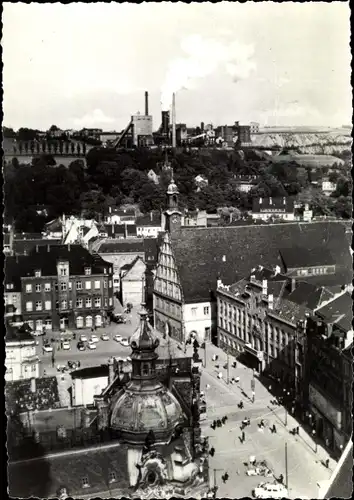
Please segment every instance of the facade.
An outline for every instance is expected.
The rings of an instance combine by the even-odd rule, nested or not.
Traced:
[[[153,121],[151,115],[136,114],[131,117],[131,121],[133,125],[133,144],[138,146],[139,145],[149,144],[152,140]]]
[[[239,176],[234,176],[236,186],[239,191],[247,193],[251,191],[256,185],[258,181],[259,177],[255,175],[249,176],[251,175],[237,175]]]
[[[109,371],[108,365],[102,365],[98,366],[95,366],[84,368],[71,372],[72,384],[72,406],[93,405],[94,403],[94,396],[98,396],[107,387]]]
[[[17,273],[7,279],[15,281],[20,280],[23,321],[36,331],[49,331],[58,329],[91,327],[103,325],[108,312],[113,309],[113,275],[112,266],[98,256],[94,256],[82,247],[78,245],[38,247],[22,260],[21,266],[17,268]]]
[[[326,178],[322,180],[322,191],[326,196],[330,196],[336,189],[336,183],[332,182],[327,178]]]
[[[120,296],[122,305],[129,303],[134,305],[138,305],[145,301],[145,279],[146,265],[144,261],[141,257],[136,257],[134,261],[121,267],[121,273],[120,277],[121,285]]]
[[[159,233],[162,231],[162,224],[160,215],[157,216],[152,213],[143,216],[137,217],[136,221],[137,237],[153,238],[157,238]]]
[[[115,141],[120,135],[120,133],[118,132],[103,132],[99,134],[99,140],[103,143],[105,143],[111,141]]]
[[[109,208],[108,214],[105,215],[105,224],[135,224],[136,220],[136,214],[134,209],[118,209],[110,207]]]
[[[294,279],[307,279],[320,276],[324,277],[328,276],[335,275],[337,267],[336,260],[327,248],[322,248],[314,249],[311,251],[305,248],[299,248],[296,244],[290,248],[281,248],[280,253],[283,269],[288,277]]]
[[[191,227],[196,227],[194,226],[203,227],[207,227],[207,214],[205,210],[200,210],[196,209],[195,211],[186,211],[182,216],[182,226]]]
[[[99,128],[84,128],[80,131],[81,135],[82,135],[86,137],[91,137],[96,138],[98,139],[101,133],[102,135],[103,131],[103,130]]]
[[[352,382],[353,372],[352,365],[353,361],[352,352],[353,341],[352,318],[352,298],[348,292],[342,292],[319,307],[307,322],[306,363],[305,378],[307,417],[316,434],[326,447],[339,456],[350,438],[352,431]]]
[[[36,351],[36,344],[35,340],[31,334],[28,325],[23,325],[19,327],[13,327],[9,325],[6,325],[5,348],[5,364],[6,368],[5,377],[5,382],[25,379],[39,378],[39,358]]]
[[[252,214],[252,218],[255,220],[260,220],[267,221],[271,219],[276,219],[286,221],[295,221],[294,201],[289,198],[284,197],[280,198],[265,198],[253,199]]]
[[[253,134],[259,133],[260,125],[258,122],[250,122],[250,133]]]

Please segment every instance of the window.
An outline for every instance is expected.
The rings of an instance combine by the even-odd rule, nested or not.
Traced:
[[[104,306],[107,307],[108,305],[108,298],[106,297],[104,297]]]
[[[49,283],[45,283],[44,287],[44,291],[46,292],[50,292],[51,290],[51,284]]]
[[[32,284],[26,284],[26,288],[24,289],[26,289],[26,293],[31,293],[32,291]]]
[[[107,274],[107,268],[104,268],[104,274]]]
[[[100,297],[96,297],[94,300],[94,303],[95,307],[100,307],[101,305],[101,299]]]
[[[72,290],[72,282],[70,281],[69,280],[68,285],[69,290]]]
[[[89,267],[85,267],[84,271],[85,275],[91,275],[91,268]]]
[[[209,307],[207,306],[205,307],[204,308],[204,315],[209,315]]]
[[[35,270],[35,276],[36,278],[41,277],[41,270]]]
[[[46,320],[45,321],[45,326],[46,330],[51,330],[52,328],[52,320],[48,319]]]
[[[108,285],[107,280],[104,280],[103,285],[104,283],[104,288],[107,288]]]
[[[88,297],[85,300],[85,307],[92,307],[92,299]]]
[[[82,283],[83,282],[80,281],[76,282],[76,290],[82,290]]]
[[[60,276],[67,276],[67,268],[60,268]]]
[[[113,304],[113,299],[111,296],[109,299],[109,306],[112,306]]]
[[[100,289],[100,281],[95,281],[94,284],[94,288],[96,289]]]
[[[87,476],[83,477],[81,480],[81,484],[83,488],[88,488],[90,486],[89,481]]]
[[[36,372],[36,364],[33,364],[31,368],[31,370],[32,372]]]
[[[85,284],[85,288],[86,290],[90,290],[91,288],[91,281],[86,281]]]
[[[51,301],[45,301],[45,310],[51,310]]]
[[[76,301],[76,308],[82,308],[83,306],[83,299],[79,298]]]
[[[66,310],[67,308],[67,304],[68,306],[67,300],[62,300],[61,303],[61,308],[62,310]]]
[[[26,303],[26,311],[33,311],[33,302],[29,301],[27,302]]]
[[[77,328],[82,328],[84,325],[83,318],[82,316],[78,316],[76,319],[76,324]]]
[[[197,309],[198,308],[194,307],[191,309],[192,315],[192,317],[196,317]]]
[[[38,320],[36,320],[36,331],[42,331],[43,326],[42,324],[42,320],[40,319]]]
[[[113,471],[112,470],[109,474],[109,482],[111,483],[116,481],[116,473]]]
[[[37,293],[41,292],[41,287],[42,289],[41,284],[36,284],[35,286],[35,290]]]
[[[61,283],[60,286],[61,291],[66,291],[67,289],[67,284],[65,283]]]
[[[36,301],[35,306],[36,311],[41,311],[42,309],[42,301]]]
[[[11,283],[7,284],[6,285],[6,289],[13,289],[14,287],[15,286]]]

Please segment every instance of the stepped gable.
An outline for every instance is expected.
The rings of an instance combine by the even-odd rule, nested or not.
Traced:
[[[344,225],[339,222],[314,222],[312,223],[295,223],[209,228],[183,228],[171,235],[172,246],[182,284],[185,300],[209,300],[214,296],[216,288],[216,281],[220,277],[225,284],[232,284],[248,275],[250,269],[259,265],[272,268],[279,265],[284,272],[280,255],[280,249],[291,248],[295,246],[311,251],[319,251],[322,247],[334,257],[336,265],[336,271],[335,275],[307,277],[309,282],[324,285],[332,285],[349,283],[352,279],[352,261],[346,236]]]

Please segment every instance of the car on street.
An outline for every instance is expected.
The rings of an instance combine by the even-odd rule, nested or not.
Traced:
[[[97,336],[98,335],[92,334],[90,340],[92,342],[99,342],[99,340]]]
[[[53,352],[53,347],[49,344],[44,344],[42,350],[43,348],[43,352]]]
[[[123,314],[113,313],[111,316],[112,321],[118,323],[126,323],[127,319],[126,318]]]
[[[102,341],[109,341],[110,338],[109,335],[105,334],[102,334],[100,338],[101,338]]]
[[[85,349],[85,345],[83,341],[79,341],[77,344],[77,349],[80,351],[84,351]]]
[[[88,340],[87,335],[85,334],[81,334],[80,337],[80,341],[83,342],[87,342]]]
[[[65,350],[70,350],[71,347],[70,342],[64,341],[62,344],[62,349]]]
[[[120,341],[121,345],[125,347],[128,347],[129,346],[129,342],[128,338],[122,338]]]
[[[122,336],[118,334],[114,335],[113,339],[117,342],[120,342],[122,338]]]
[[[270,498],[275,499],[290,498],[286,487],[282,484],[274,482],[275,483],[260,483],[253,491],[253,496],[256,498],[262,498],[266,499]]]
[[[90,340],[87,345],[88,345],[88,348],[92,350],[96,349],[97,347],[97,346],[96,342],[94,342]]]

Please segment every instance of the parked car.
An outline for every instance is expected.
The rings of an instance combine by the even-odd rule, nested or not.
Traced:
[[[129,342],[128,338],[122,338],[120,342],[122,346],[128,347],[129,346]]]
[[[97,346],[96,342],[94,342],[90,340],[87,345],[88,345],[88,348],[92,350],[96,349],[97,347]]]
[[[44,344],[42,350],[43,348],[43,352],[53,352],[53,347],[49,344]]]
[[[109,335],[105,334],[102,334],[100,338],[101,338],[102,341],[109,341],[110,338]]]
[[[288,492],[285,486],[279,483],[260,483],[253,491],[253,496],[256,498],[262,498],[266,499],[271,498],[276,499],[289,498]]]
[[[92,334],[90,340],[90,341],[95,342],[99,342],[99,340],[96,334]]]
[[[81,334],[80,337],[80,341],[83,342],[87,342],[88,340],[87,335],[85,334]]]
[[[64,341],[62,344],[62,349],[65,350],[70,350],[71,347],[70,342]]]
[[[117,334],[112,338],[117,342],[121,342],[122,336],[118,334]]]
[[[124,315],[120,314],[112,314],[111,318],[113,322],[120,323],[126,323],[127,321],[126,317]]]
[[[79,341],[77,344],[77,349],[80,351],[84,351],[85,349],[85,345],[83,341]]]

